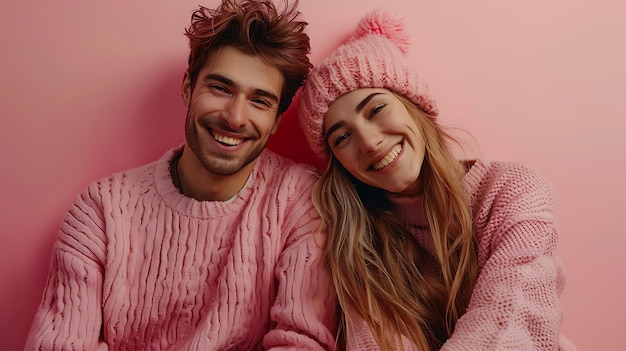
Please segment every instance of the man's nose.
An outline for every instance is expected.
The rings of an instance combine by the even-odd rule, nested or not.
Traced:
[[[233,96],[233,98],[229,101],[225,107],[224,112],[224,119],[233,130],[236,130],[241,127],[247,125],[246,105],[246,101],[244,97]]]

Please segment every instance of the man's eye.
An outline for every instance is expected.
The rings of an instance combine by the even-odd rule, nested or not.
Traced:
[[[219,91],[217,92],[229,93],[229,91],[224,87],[220,85],[209,85],[209,88],[212,90]]]
[[[267,107],[271,106],[269,102],[265,100],[261,99],[253,99],[252,101],[253,103],[262,105]]]

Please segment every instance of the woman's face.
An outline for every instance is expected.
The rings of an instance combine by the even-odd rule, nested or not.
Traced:
[[[419,127],[402,102],[387,89],[373,88],[361,88],[343,95],[330,104],[329,109],[324,118],[324,128],[326,140],[333,155],[354,177],[366,184],[400,195],[413,195],[420,191],[419,176],[425,153],[425,143]]]

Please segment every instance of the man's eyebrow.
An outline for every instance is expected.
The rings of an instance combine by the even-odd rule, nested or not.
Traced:
[[[220,82],[228,86],[237,88],[239,86],[235,82],[228,78],[222,75],[215,73],[211,73],[206,76],[205,80],[215,80]],[[278,96],[274,93],[270,91],[263,89],[258,88],[253,90],[253,94],[267,98],[271,100],[275,103],[279,102]]]
[[[355,111],[356,113],[360,113],[361,111],[370,100],[375,96],[380,94],[382,93],[376,92],[373,93],[369,95],[365,98],[356,106]]]
[[[278,96],[275,94],[269,91],[262,89],[255,89],[254,92],[257,95],[273,100],[274,103],[278,103],[279,101]]]
[[[236,86],[236,84],[231,80],[226,77],[219,74],[211,73],[205,77],[205,80],[215,80],[220,82],[226,85],[231,86]]]

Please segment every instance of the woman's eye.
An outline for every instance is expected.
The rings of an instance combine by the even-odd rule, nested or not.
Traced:
[[[373,117],[383,110],[386,105],[387,104],[381,104],[373,107],[370,113],[370,118]]]
[[[339,145],[347,138],[349,134],[347,133],[342,133],[335,139],[334,144],[335,147]]]

